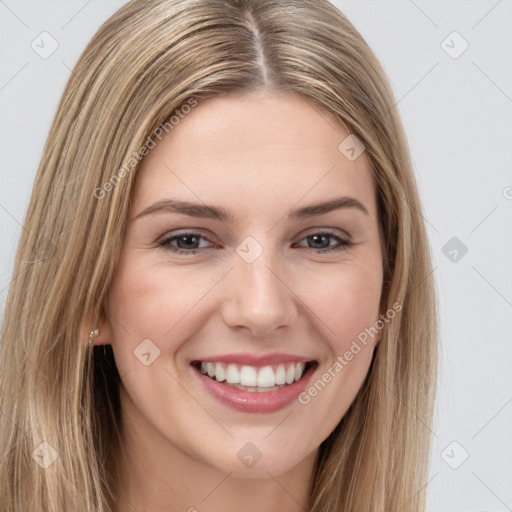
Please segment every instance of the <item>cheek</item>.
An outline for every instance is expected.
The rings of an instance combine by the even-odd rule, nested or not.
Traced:
[[[135,365],[134,353],[142,342],[149,339],[158,349],[152,349],[157,353],[174,352],[173,341],[175,337],[170,334],[179,321],[186,313],[187,308],[194,298],[190,288],[185,286],[177,273],[172,274],[159,271],[157,267],[138,265],[135,258],[130,261],[122,261],[119,266],[111,286],[108,298],[108,311],[112,328],[112,345],[118,366],[126,371]]]
[[[374,325],[378,319],[382,285],[382,275],[378,264],[361,264],[348,266],[331,273],[323,279],[317,280],[318,286],[311,287],[310,297],[312,306],[326,326],[326,335],[329,340],[331,348],[337,355],[345,351],[353,339],[366,329]]]
[[[158,431],[179,435],[168,426],[174,424],[173,411],[177,408],[185,417],[198,411],[193,411],[193,401],[180,398],[182,390],[175,378],[174,356],[179,349],[183,339],[188,336],[187,313],[198,300],[198,291],[186,286],[186,282],[180,272],[169,272],[161,267],[144,264],[133,257],[121,261],[111,286],[108,298],[108,311],[112,328],[112,344],[116,365],[122,380],[124,397],[123,406],[129,415],[136,417],[141,413],[144,418],[159,418]],[[154,411],[159,411],[156,417]]]
[[[323,330],[328,348],[328,356],[321,364],[315,377],[310,381],[309,386],[299,397],[299,405],[309,412],[308,417],[322,418],[321,425],[317,425],[318,430],[312,429],[307,444],[314,445],[325,440],[343,417],[354,400],[367,375],[373,354],[373,350],[376,339],[367,334],[369,329],[374,326],[379,317],[379,310],[382,282],[382,276],[379,264],[373,262],[366,264],[352,264],[330,273],[330,279],[317,280],[318,286],[314,288],[315,292],[311,297],[316,312],[326,326]]]

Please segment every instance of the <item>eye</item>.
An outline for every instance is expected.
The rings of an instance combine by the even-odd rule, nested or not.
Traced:
[[[166,238],[159,243],[160,246],[179,254],[195,254],[197,250],[205,247],[199,247],[200,240],[204,240],[208,241],[208,239],[197,233],[189,232],[185,232],[180,234],[175,235]],[[176,242],[177,246],[171,245]]]
[[[352,245],[351,241],[336,234],[331,232],[317,232],[319,233],[314,233],[307,236],[303,239],[314,246],[308,248],[314,249],[316,253],[324,253],[332,251],[346,250]],[[335,240],[338,244],[330,247],[329,240]]]
[[[160,241],[158,245],[177,254],[183,254],[194,255],[198,250],[211,248],[211,246],[201,246],[201,241],[210,242],[207,238],[198,233],[192,232],[184,232],[179,234],[175,234]],[[313,245],[309,247],[297,244],[293,244],[294,246],[313,249],[317,253],[324,253],[332,251],[346,250],[353,244],[349,240],[331,232],[323,231],[311,234],[302,239]],[[331,240],[335,240],[338,244],[331,247],[330,243]]]

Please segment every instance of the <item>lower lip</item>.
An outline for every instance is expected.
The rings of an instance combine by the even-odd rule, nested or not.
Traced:
[[[196,368],[193,369],[207,390],[216,399],[223,404],[231,408],[241,412],[260,413],[269,413],[277,411],[284,408],[289,405],[303,392],[316,368],[316,365],[311,365],[301,379],[278,390],[269,392],[252,392],[240,390],[216,381],[203,374]]]

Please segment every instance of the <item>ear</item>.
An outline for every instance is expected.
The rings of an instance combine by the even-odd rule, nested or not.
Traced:
[[[102,345],[111,344],[112,336],[112,324],[107,312],[102,311],[99,324],[98,323],[98,328],[99,332],[97,336],[93,338],[93,345]]]
[[[90,332],[97,328],[98,334],[92,337],[91,341],[93,345],[106,345],[111,343],[112,335],[112,329],[111,322],[106,312],[102,311],[99,318],[94,325],[90,315],[89,317],[88,326]]]

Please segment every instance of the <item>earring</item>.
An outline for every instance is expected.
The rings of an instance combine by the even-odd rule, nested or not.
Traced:
[[[98,327],[90,332],[89,339],[88,344],[89,342],[89,346],[93,347],[92,339],[97,336],[98,336],[99,332],[99,331]]]

